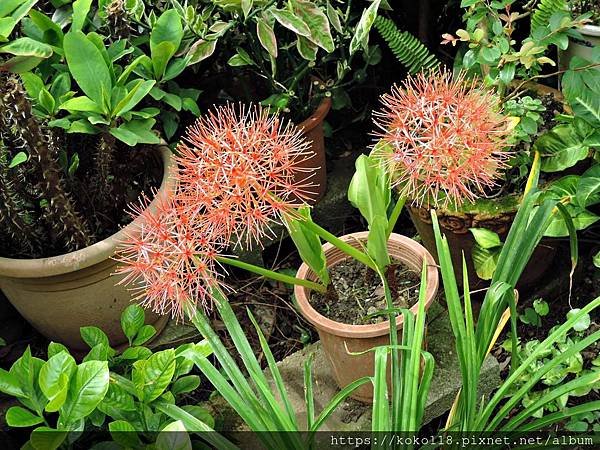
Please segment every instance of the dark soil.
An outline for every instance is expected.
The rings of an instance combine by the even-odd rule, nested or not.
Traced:
[[[386,317],[378,312],[386,309],[386,303],[382,284],[377,275],[361,263],[355,260],[349,260],[337,264],[330,268],[330,277],[335,294],[325,294],[313,293],[310,300],[312,305],[317,311],[330,319],[343,323],[354,325],[375,324],[385,321]],[[394,279],[389,280],[391,290],[394,297],[394,306],[398,308],[409,308],[417,303],[420,283],[420,276],[417,272],[396,260],[393,266]]]

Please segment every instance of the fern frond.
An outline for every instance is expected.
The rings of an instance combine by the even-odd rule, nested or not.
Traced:
[[[531,19],[531,29],[532,31],[539,28],[548,26],[551,16],[558,11],[568,11],[566,0],[540,0],[532,14]]]
[[[418,39],[408,32],[404,31],[400,31],[392,20],[380,16],[375,19],[374,25],[377,30],[388,46],[400,63],[407,67],[409,73],[413,74],[425,70],[435,68],[441,64],[436,56],[427,49]]]

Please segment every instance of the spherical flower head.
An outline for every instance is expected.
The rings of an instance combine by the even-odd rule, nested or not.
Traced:
[[[159,193],[151,207],[148,198],[142,195],[138,205],[131,206],[131,217],[138,220],[134,231],[129,234],[118,250],[115,259],[121,263],[116,273],[124,276],[119,284],[128,285],[134,293],[134,300],[139,301],[141,305],[161,315],[169,314],[178,321],[183,320],[186,311],[194,311],[198,303],[207,311],[212,304],[211,289],[220,284],[214,269],[217,252],[207,233],[192,223],[171,194]]]
[[[316,186],[309,179],[299,182],[300,176],[315,169],[303,167],[303,163],[314,155],[309,144],[299,128],[258,106],[245,107],[228,104],[209,112],[188,128],[186,137],[179,147],[176,159],[179,169],[178,177],[180,202],[190,215],[205,223],[215,237],[239,245],[250,247],[266,235],[273,235],[271,224],[281,222],[282,215],[291,214],[298,207],[304,205]]]
[[[479,87],[475,80],[468,81],[462,75],[454,78],[448,70],[418,74],[406,79],[400,87],[394,86],[391,92],[382,96],[382,109],[374,114],[379,141],[374,150],[374,154],[380,157],[389,169],[393,185],[399,189],[400,195],[407,197],[414,205],[443,206],[458,206],[466,200],[471,201],[484,194],[486,189],[495,186],[509,154],[506,150],[511,129],[511,119],[501,114],[500,99],[489,91]]]

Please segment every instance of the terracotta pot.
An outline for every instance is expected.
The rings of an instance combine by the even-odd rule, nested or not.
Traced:
[[[582,28],[578,29],[584,39],[584,41],[570,37],[567,49],[563,50],[559,50],[559,64],[561,69],[568,69],[571,59],[576,56],[583,58],[591,61],[593,48],[600,45],[600,26],[596,25],[584,25]]]
[[[333,368],[333,374],[340,389],[361,377],[374,375],[374,352],[359,355],[352,355],[348,352],[362,352],[378,346],[389,344],[389,321],[368,325],[350,325],[334,321],[320,314],[310,304],[311,291],[303,287],[295,285],[294,292],[301,314],[317,329],[323,349]],[[431,254],[418,243],[407,237],[392,233],[388,242],[388,249],[391,257],[401,261],[411,268],[420,272],[424,259],[427,263],[427,287],[425,309],[428,310],[437,293],[439,280],[437,267]],[[351,258],[327,242],[323,247],[329,268]],[[366,244],[368,232],[358,232],[340,238],[357,249]],[[371,384],[367,384],[356,390],[352,397],[364,402],[372,402],[373,389]],[[318,277],[306,264],[302,264],[297,274],[298,278],[316,281]],[[403,316],[398,316],[396,320],[400,339],[403,320]],[[415,304],[411,309],[413,313],[417,312],[419,305]]]
[[[319,186],[313,188],[314,194],[310,196],[308,203],[314,205],[324,196],[327,189],[326,158],[326,153],[324,139],[323,123],[332,105],[332,101],[330,97],[325,97],[311,116],[297,125],[302,129],[307,140],[311,141],[311,149],[314,155],[301,163],[299,166],[308,169],[315,169],[310,171],[297,174],[294,181],[300,184],[306,180]]]
[[[465,258],[469,280],[470,291],[474,291],[488,287],[490,282],[482,279],[477,276],[472,257],[472,251],[475,241],[469,228],[485,228],[498,234],[500,238],[504,241],[513,222],[517,212],[516,208],[505,211],[501,211],[496,214],[471,212],[465,213],[436,210],[441,231],[447,238],[458,285],[462,287],[462,254]],[[548,271],[552,265],[557,252],[557,240],[543,239],[535,250],[516,287],[521,290],[528,290],[535,287]],[[408,210],[413,223],[425,247],[438,260],[434,234],[429,209],[409,206]]]
[[[132,233],[139,224],[139,218],[123,229],[104,240],[83,249],[59,256],[39,259],[18,259],[0,258],[0,287],[8,299],[28,322],[48,339],[62,343],[76,351],[84,350],[89,347],[80,338],[80,326],[97,326],[108,335],[111,345],[116,347],[128,341],[121,331],[120,320],[121,312],[131,303],[131,296],[126,287],[115,285],[121,278],[111,275],[115,271],[117,263],[111,259],[117,247],[125,238],[127,233]],[[166,147],[160,147],[160,155],[165,169],[162,183],[157,195],[164,195],[168,187],[168,178],[174,167],[171,158],[171,151]],[[160,332],[166,324],[168,317],[146,313],[146,323],[151,324]],[[155,202],[148,207],[152,208]]]

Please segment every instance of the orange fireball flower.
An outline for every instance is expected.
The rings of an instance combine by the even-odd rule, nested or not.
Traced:
[[[269,115],[267,110],[257,106],[248,107],[228,105],[217,108],[201,118],[189,129],[184,143],[180,144],[176,160],[180,169],[177,177],[180,187],[179,200],[189,217],[204,222],[213,235],[227,242],[250,247],[264,235],[273,235],[271,224],[280,222],[282,214],[293,214],[294,209],[304,204],[315,185],[309,181],[297,182],[297,174],[314,170],[313,168],[301,168],[301,164],[313,155],[301,131],[289,122],[283,122],[277,115]]]
[[[500,114],[500,99],[492,93],[477,86],[476,81],[467,81],[462,75],[454,79],[449,71],[427,73],[407,78],[400,87],[394,86],[391,92],[382,96],[383,108],[374,114],[377,127],[381,130],[377,135],[380,140],[373,153],[382,158],[392,175],[392,183],[400,190],[400,195],[405,196],[417,206],[431,202],[436,206],[440,203],[444,206],[459,205],[465,200],[471,201],[483,194],[485,189],[495,185],[507,158],[507,139],[511,131],[509,118]]]
[[[132,291],[136,292],[134,299],[140,301],[141,305],[161,315],[170,313],[177,320],[183,320],[185,311],[199,303],[208,310],[212,302],[210,290],[219,284],[215,269],[216,248],[201,228],[191,222],[171,196],[159,196],[154,204],[155,208],[149,208],[149,200],[143,195],[138,205],[132,205],[130,214],[134,219],[140,216],[140,223],[118,250],[116,260],[123,264],[117,269],[117,274],[125,275],[119,284],[130,285]]]

